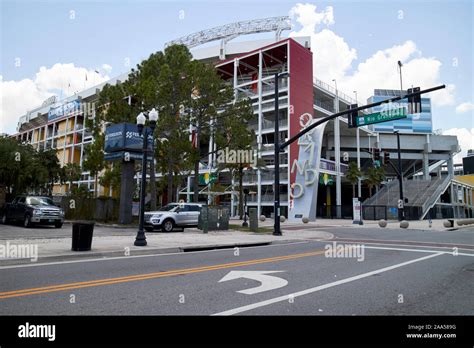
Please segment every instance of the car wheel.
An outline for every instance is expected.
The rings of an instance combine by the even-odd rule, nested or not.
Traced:
[[[23,222],[23,226],[26,227],[31,227],[32,225],[31,221],[31,217],[29,215],[25,215],[24,221]]]
[[[162,231],[165,232],[171,232],[174,228],[174,221],[172,219],[168,219],[164,221],[162,225]]]
[[[9,221],[6,214],[3,214],[2,219],[2,224],[4,224],[4,225],[8,224]]]
[[[153,230],[153,228],[151,227],[145,227],[145,230],[148,232],[152,232]]]
[[[55,223],[55,227],[57,228],[61,228],[63,225],[63,223]]]

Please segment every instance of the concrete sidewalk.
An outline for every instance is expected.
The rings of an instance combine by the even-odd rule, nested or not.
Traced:
[[[19,239],[4,240],[1,244],[32,246],[38,250],[38,262],[54,261],[81,258],[114,257],[163,253],[172,253],[188,251],[263,245],[275,243],[285,243],[306,240],[323,240],[332,239],[333,235],[329,232],[310,230],[292,231],[281,236],[274,236],[270,234],[242,232],[233,230],[204,233],[196,229],[188,229],[184,232],[170,233],[146,233],[148,245],[144,247],[137,247],[133,245],[135,236],[105,236],[93,237],[92,251],[76,252],[71,250],[72,241],[70,237],[63,238]],[[22,263],[30,263],[32,259],[4,258],[0,260],[0,266],[12,265]]]
[[[316,221],[307,223],[287,221],[281,223],[281,228],[283,231],[288,227],[292,229],[301,226],[302,229],[311,229],[309,228],[321,229],[335,227],[360,228],[379,228],[378,221],[368,220],[363,221],[363,225],[353,224],[352,220],[348,219],[318,219]],[[430,228],[428,220],[414,221],[408,221],[409,225],[408,229],[417,230],[445,231],[449,230],[443,226],[443,222],[448,220],[446,219],[433,220]],[[388,220],[385,228],[390,229],[400,229],[400,222],[395,220]],[[259,220],[259,226],[271,227],[274,224],[273,219],[267,219],[263,222]],[[236,223],[241,220],[231,220],[231,223]],[[454,227],[456,228],[460,227],[455,224]]]

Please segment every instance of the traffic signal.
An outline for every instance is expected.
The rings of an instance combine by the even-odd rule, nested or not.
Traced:
[[[385,150],[384,155],[383,161],[384,165],[387,165],[390,159],[390,154],[387,150],[386,152]]]
[[[349,113],[348,118],[348,124],[349,128],[352,128],[357,127],[356,118],[357,120],[358,112],[356,111],[352,111],[354,112]],[[353,109],[358,107],[358,104],[351,104],[350,107],[350,109]]]
[[[378,148],[374,148],[373,151],[373,157],[374,161],[379,161],[380,159],[380,150]]]
[[[411,114],[421,113],[422,112],[421,103],[421,96],[422,95],[418,94],[417,95],[409,97],[408,100],[408,113]],[[410,94],[420,92],[420,87],[416,87],[408,89],[407,93]]]

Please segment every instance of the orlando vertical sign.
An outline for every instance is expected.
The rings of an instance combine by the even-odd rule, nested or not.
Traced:
[[[289,146],[288,172],[289,176],[289,206],[288,219],[293,220],[300,220],[304,217],[308,217],[311,221],[315,220],[317,199],[321,147],[324,125],[316,128]],[[290,103],[289,116],[289,136],[292,137],[314,122],[313,109],[313,75],[312,52],[307,48],[300,45],[295,41],[289,40],[290,57],[289,64],[290,72],[289,97]]]

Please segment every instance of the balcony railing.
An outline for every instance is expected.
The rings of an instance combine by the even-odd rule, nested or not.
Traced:
[[[336,94],[336,89],[332,86],[320,80],[315,77],[313,77],[313,84],[332,93],[332,94]],[[342,92],[338,88],[337,93],[339,98],[351,104],[355,104],[356,102],[353,98]]]

